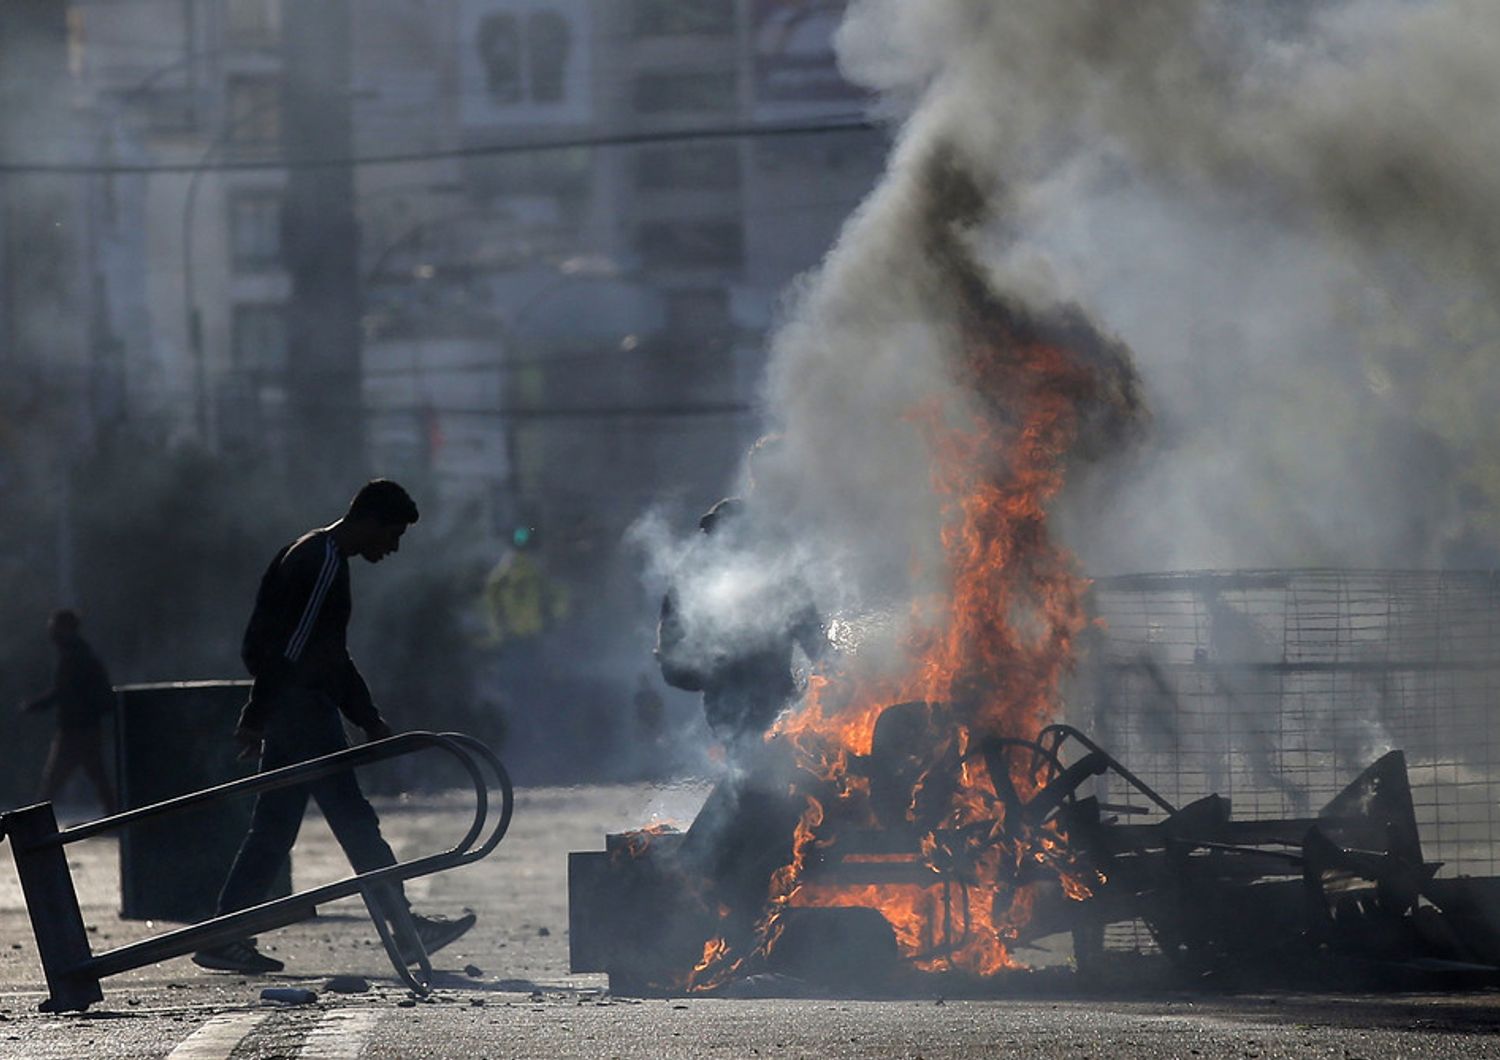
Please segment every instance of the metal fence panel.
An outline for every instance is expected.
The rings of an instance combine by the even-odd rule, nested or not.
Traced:
[[[1490,572],[1438,572],[1317,569],[1186,572],[1098,579],[1092,588],[1093,608],[1099,619],[1069,691],[1069,714],[1149,784],[1178,805],[1215,792],[1232,800],[1235,818],[1258,819],[1312,814],[1386,750],[1405,750],[1425,857],[1445,862],[1441,875],[1496,875],[1496,803],[1500,796],[1500,578]]]

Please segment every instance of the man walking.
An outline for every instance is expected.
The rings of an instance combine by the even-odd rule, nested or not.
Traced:
[[[104,666],[80,634],[81,621],[75,610],[59,609],[50,616],[47,631],[58,656],[53,686],[49,692],[21,705],[24,712],[37,712],[54,706],[57,711],[57,728],[43,771],[38,798],[53,802],[75,770],[81,768],[93,786],[106,817],[116,812],[116,801],[104,767],[102,752],[102,720],[114,708],[114,693]]]
[[[379,478],[360,488],[344,516],[329,526],[310,531],[278,552],[263,576],[242,645],[242,658],[255,682],[234,734],[247,753],[260,752],[260,769],[270,770],[345,749],[344,716],[373,740],[391,735],[345,645],[351,607],[348,561],[355,554],[374,564],[396,551],[407,526],[418,521],[418,508],[401,485]],[[309,795],[313,796],[356,872],[363,873],[395,864],[395,857],[380,832],[378,817],[364,796],[353,772],[348,771],[297,786],[264,792],[257,797],[249,829],[219,896],[219,915],[264,903],[273,879],[296,839]],[[254,974],[281,970],[283,963],[261,953],[251,938],[196,952],[192,960],[201,967]],[[473,913],[457,919],[413,916],[418,937],[429,954],[457,939],[475,923]],[[387,900],[407,904],[399,884],[389,886]]]

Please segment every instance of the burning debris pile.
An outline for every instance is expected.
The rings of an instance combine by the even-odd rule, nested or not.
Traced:
[[[1217,795],[1174,806],[1083,733],[1063,726],[1063,685],[1090,625],[1084,576],[1048,526],[1080,468],[1129,450],[1148,418],[1130,353],[1057,292],[1073,286],[1026,268],[1025,211],[1077,159],[1104,184],[1155,142],[1162,123],[1127,90],[1152,88],[1180,106],[1182,83],[1219,87],[1245,66],[1234,52],[1194,67],[1195,49],[1224,38],[1206,5],[1175,4],[1187,31],[1162,11],[1103,5],[900,5],[867,2],[855,28],[932,24],[931,47],[865,53],[862,63],[911,107],[885,180],[852,218],[820,272],[795,294],[776,336],[766,384],[781,463],[756,474],[755,504],[794,531],[795,545],[773,550],[837,632],[798,701],[760,742],[742,749],[690,828],[609,836],[605,851],[575,855],[571,867],[573,968],[608,971],[617,991],[713,992],[769,972],[837,991],[921,991],[933,982],[995,984],[1023,965],[1017,950],[1051,935],[1071,934],[1080,968],[1098,962],[1104,925],[1141,920],[1166,958],[1197,976],[1326,952],[1346,961],[1436,960],[1489,974],[1500,953],[1464,894],[1445,890],[1421,855],[1402,758],[1383,757],[1319,815],[1237,823]],[[1262,130],[1253,99],[1224,89],[1222,106],[1251,114],[1229,128]],[[1138,796],[1120,803],[1089,790],[1105,774]],[[747,639],[769,608],[742,607]],[[1160,79],[1159,70],[1184,63],[1191,77]],[[1103,159],[1078,146],[1094,131]]]
[[[974,402],[958,421],[931,402],[911,412],[934,455],[933,478],[943,506],[942,540],[951,589],[916,603],[904,674],[872,679],[836,666],[814,678],[804,703],[781,722],[743,785],[731,785],[701,819],[711,861],[752,851],[753,864],[732,867],[748,890],[716,905],[722,922],[708,938],[682,987],[705,990],[765,965],[793,923],[819,923],[808,911],[840,909],[850,923],[888,924],[896,953],[915,968],[989,975],[1014,964],[1007,947],[1041,888],[1052,886],[1081,899],[1091,886],[1044,814],[1024,814],[1021,803],[1039,790],[1035,763],[1011,763],[1004,741],[1032,741],[1056,713],[1058,685],[1071,660],[1073,640],[1085,624],[1082,580],[1047,533],[1046,514],[1070,457],[1106,451],[1132,429],[1140,407],[1124,349],[1101,338],[1075,313],[1040,318],[991,289],[965,243],[986,212],[986,198],[955,156],[938,151],[926,169],[922,253],[951,306],[961,358],[955,369]],[[841,873],[810,872],[833,855]]]
[[[897,674],[836,660],[811,679],[806,697],[716,791],[686,835],[640,834],[621,838],[610,856],[626,860],[630,882],[673,913],[668,926],[619,893],[607,905],[637,910],[609,950],[633,955],[629,972],[608,957],[610,971],[643,990],[711,990],[735,978],[822,961],[833,951],[865,980],[907,969],[985,977],[1016,964],[1009,950],[1038,905],[1086,899],[1100,878],[1072,854],[1055,820],[1055,789],[1044,786],[1049,758],[1035,742],[1057,713],[1059,687],[1086,619],[1081,597],[1086,584],[1047,532],[1047,513],[1070,460],[1093,458],[1122,444],[1141,419],[1136,382],[1125,350],[1100,336],[1076,311],[1037,314],[992,288],[968,243],[986,217],[988,199],[957,154],[934,151],[922,173],[919,218],[928,297],[948,309],[958,400],[917,402],[906,416],[933,456],[932,480],[941,508],[944,589],[915,599]],[[591,928],[579,924],[573,939],[587,948]],[[829,934],[860,943],[829,948]]]
[[[663,829],[609,836],[605,852],[573,854],[569,865],[573,971],[607,971],[616,993],[734,992],[737,983],[773,983],[764,989],[842,995],[1002,992],[1024,988],[1011,951],[1063,933],[1070,935],[1079,983],[1138,989],[1141,967],[1111,964],[1104,938],[1110,924],[1143,922],[1180,984],[1290,988],[1492,986],[1500,981],[1500,879],[1436,878],[1440,863],[1424,861],[1403,753],[1383,755],[1312,818],[1236,821],[1218,794],[1176,808],[1077,729],[1050,724],[1035,739],[981,738],[966,752],[928,742],[931,733],[955,731],[951,708],[911,701],[879,712],[868,754],[842,756],[843,771],[810,772],[805,752],[773,742],[741,781],[721,783],[687,832]],[[1139,797],[1136,803],[1107,803],[1081,790],[1104,773]],[[1148,823],[1123,823],[1136,815],[1156,817]]]
[[[1047,516],[1070,468],[1126,445],[1143,418],[1129,357],[1073,311],[1036,312],[994,289],[970,249],[988,200],[957,154],[938,150],[922,170],[919,226],[927,297],[947,311],[954,390],[911,407],[904,423],[923,438],[940,513],[941,575],[912,600],[896,665],[870,665],[871,643],[854,643],[819,664],[800,703],[736,760],[688,830],[657,829],[609,837],[604,853],[574,855],[570,870],[573,969],[608,971],[619,992],[716,992],[768,975],[823,991],[869,993],[1004,989],[1025,966],[1016,951],[1053,936],[1070,935],[1075,966],[1085,975],[1104,966],[1107,925],[1142,922],[1170,965],[1196,980],[1241,981],[1271,972],[1283,986],[1304,972],[1368,984],[1371,976],[1441,972],[1494,979],[1500,959],[1492,880],[1438,881],[1437,864],[1424,861],[1402,754],[1383,756],[1316,816],[1236,822],[1219,794],[1175,807],[1080,730],[1060,725],[1062,688],[1089,622],[1085,580],[1048,531]],[[1124,785],[1129,802],[1099,797]]]
[[[852,749],[826,717],[797,713],[711,794],[692,827],[608,836],[606,851],[575,854],[571,866],[574,969],[609,971],[614,990],[652,992],[796,990],[844,994],[998,992],[1073,984],[1132,989],[1151,983],[1315,989],[1492,985],[1500,981],[1500,896],[1493,817],[1500,758],[1490,712],[1500,668],[1499,588],[1489,572],[1419,574],[1319,570],[1142,575],[1094,584],[1086,603],[1111,621],[1083,639],[1078,678],[1065,684],[1067,714],[1110,746],[1067,724],[1044,724],[1030,738],[982,728],[956,704],[914,699],[874,710],[868,737]],[[1077,975],[1017,975],[1039,944],[1070,955]],[[836,718],[830,674],[809,701]]]

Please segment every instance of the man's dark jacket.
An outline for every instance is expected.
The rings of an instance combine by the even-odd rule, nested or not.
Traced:
[[[382,721],[365,682],[346,649],[346,633],[352,608],[348,563],[328,529],[310,531],[277,553],[264,574],[242,643],[242,660],[255,681],[251,697],[241,715],[240,726],[262,732],[279,693],[291,686],[323,693],[355,724],[367,731]]]

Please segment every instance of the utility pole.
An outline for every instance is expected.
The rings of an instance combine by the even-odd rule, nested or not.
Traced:
[[[12,173],[0,174],[0,374],[26,411],[22,422],[10,427],[37,442],[47,462],[32,469],[52,487],[57,599],[72,603],[75,596],[70,476],[77,453],[89,431],[90,301],[79,265],[85,255],[83,209],[87,185],[51,177]],[[56,0],[0,0],[0,161],[16,162],[41,158],[70,162],[79,130],[71,109],[72,89],[67,61],[68,5]]]
[[[4,316],[0,339],[5,344],[0,359],[13,367],[19,355],[34,360],[47,351],[31,317],[46,317],[49,310],[61,308],[71,292],[72,216],[68,215],[71,187],[60,187],[55,179],[13,173],[0,175],[0,311]],[[0,160],[13,161],[50,157],[63,162],[59,141],[65,151],[70,129],[67,112],[68,88],[66,4],[45,0],[6,0],[0,4]]]
[[[283,130],[289,171],[283,218],[283,256],[292,284],[286,319],[288,350],[289,437],[293,480],[321,503],[340,499],[365,477],[360,318],[362,302],[358,270],[358,238],[352,165],[323,165],[329,159],[350,159],[353,154],[351,83],[351,20],[348,0],[283,4],[283,47],[284,51]]]

